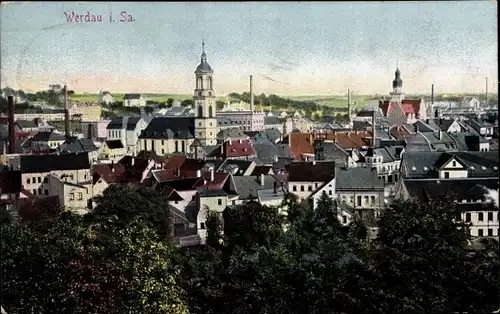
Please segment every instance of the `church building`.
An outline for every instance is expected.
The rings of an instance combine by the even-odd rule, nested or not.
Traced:
[[[141,150],[152,151],[161,156],[174,153],[195,154],[195,149],[209,148],[213,148],[217,146],[217,127],[216,104],[215,92],[213,86],[213,70],[207,61],[207,56],[205,52],[205,45],[203,41],[202,48],[201,61],[194,73],[195,75],[194,104],[196,113],[194,117],[155,117],[141,133],[139,137],[139,143]]]
[[[399,67],[396,68],[395,77],[392,83],[393,90],[390,94],[390,100],[379,100],[379,108],[383,116],[387,118],[393,125],[411,124],[419,120],[423,120],[427,119],[426,107],[423,99],[405,99],[404,94],[402,90],[403,84]]]

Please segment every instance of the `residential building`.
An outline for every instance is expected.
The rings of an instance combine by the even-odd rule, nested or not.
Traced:
[[[107,91],[105,91],[100,94],[99,103],[102,104],[100,103],[110,104],[115,102],[115,100],[113,96]]]
[[[274,129],[278,130],[281,134],[285,135],[289,133],[293,130],[293,122],[292,118],[288,118],[288,117],[283,118],[271,116],[266,116],[268,117],[264,117],[264,129]]]
[[[232,121],[236,125],[240,127],[244,131],[259,131],[264,129],[265,112],[246,110],[237,110],[226,108],[222,110],[217,112],[218,117],[227,119]]]
[[[403,199],[413,198],[419,201],[428,202],[449,197],[457,202],[457,206],[461,211],[457,218],[472,223],[471,235],[475,237],[488,236],[498,236],[498,217],[493,216],[498,213],[498,205],[492,201],[491,195],[498,197],[498,167],[499,161],[497,152],[406,152],[403,156],[401,168],[401,178],[396,196]]]
[[[121,140],[107,140],[99,147],[98,158],[100,160],[105,160],[114,161],[116,162],[121,159],[126,155],[126,150]]]
[[[481,109],[481,103],[479,99],[475,97],[469,96],[465,96],[467,97],[464,97],[461,103],[461,108],[468,108],[472,109],[477,110]]]
[[[92,140],[84,138],[72,138],[67,140],[59,146],[58,150],[62,153],[68,154],[72,154],[76,153],[81,154],[85,153],[89,155],[89,160],[92,162],[96,162],[99,154],[99,150],[96,146]]]
[[[144,129],[145,130],[149,123],[143,117],[137,116],[125,116],[123,117],[116,117],[111,120],[108,124],[106,128],[108,132],[107,139],[110,140],[120,140],[123,144],[125,146],[126,154],[135,156],[140,150],[139,137]]]
[[[60,145],[64,143],[66,139],[65,135],[53,129],[49,131],[40,131],[38,132],[30,138],[30,148],[49,149],[47,150],[53,149],[57,149]]]
[[[290,132],[294,130],[298,130],[300,132],[306,132],[304,133],[310,132],[312,131],[314,124],[314,122],[306,117],[298,117],[293,119],[292,130],[288,131]]]
[[[126,107],[145,107],[146,105],[146,100],[141,94],[135,93],[131,93],[129,94],[125,94],[123,98],[123,105]]]
[[[22,183],[24,188],[35,196],[54,195],[58,195],[56,191],[51,193],[48,176],[52,175],[69,184],[83,184],[91,180],[90,166],[90,162],[88,154],[62,154],[60,155],[21,155],[19,161],[20,165],[19,169],[22,174]]]

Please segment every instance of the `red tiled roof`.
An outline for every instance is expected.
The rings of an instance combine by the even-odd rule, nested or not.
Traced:
[[[383,115],[386,116],[390,115],[395,108],[399,105],[401,106],[402,110],[405,114],[409,114],[411,113],[417,115],[420,111],[420,107],[422,103],[422,100],[403,99],[401,105],[396,102],[391,102],[390,100],[380,101],[379,102],[379,108],[382,109]]]
[[[94,184],[101,178],[109,184],[123,182],[124,176],[126,170],[124,166],[120,164],[111,165],[107,164],[99,164],[97,165],[92,165],[91,172],[92,170],[93,182]]]
[[[186,156],[182,155],[173,155],[168,159],[164,165],[164,169],[180,169],[186,159]]]
[[[229,177],[229,173],[218,172],[214,172],[214,180],[210,182],[211,178],[211,175],[209,171],[205,171],[207,172],[202,172],[202,176],[206,182],[205,181],[203,185],[198,185],[195,187],[199,190],[221,190]]]
[[[296,160],[302,160],[302,154],[314,154],[313,144],[315,139],[321,139],[334,141],[336,143],[343,149],[351,149],[360,148],[367,146],[366,137],[371,137],[371,132],[367,131],[345,132],[320,133],[289,133],[288,138],[291,152],[292,152]]]
[[[243,140],[229,140],[223,143],[224,147],[224,156],[222,156],[226,158],[245,157],[253,156],[256,154],[253,148],[251,140],[247,139]]]
[[[163,182],[182,179],[192,178],[196,178],[197,176],[197,171],[187,171],[183,170],[176,168],[178,169],[167,169],[154,171],[154,176],[158,182]]]
[[[180,201],[184,200],[177,192],[176,190],[168,186],[165,186],[161,194],[169,200],[172,201]]]

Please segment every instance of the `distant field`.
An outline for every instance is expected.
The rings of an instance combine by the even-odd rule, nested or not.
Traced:
[[[290,96],[289,98],[293,100],[302,101],[312,101],[317,103],[320,105],[324,105],[332,107],[347,107],[347,96],[333,96]],[[363,107],[370,102],[379,98],[375,98],[374,96],[362,95],[355,95],[351,97],[351,104],[353,107]],[[356,106],[354,106],[354,102],[356,102]]]

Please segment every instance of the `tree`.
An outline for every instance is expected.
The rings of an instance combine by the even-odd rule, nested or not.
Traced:
[[[222,236],[223,228],[221,221],[221,214],[213,210],[208,210],[207,213],[206,225],[207,229],[207,235],[206,244],[215,248],[219,248],[223,242]]]
[[[188,107],[193,107],[194,105],[194,101],[191,99],[185,99],[187,100],[183,100],[181,103],[181,106]]]
[[[370,307],[373,311],[387,313],[429,312],[439,313],[444,312],[487,311],[492,304],[481,304],[478,297],[487,289],[493,289],[498,296],[498,279],[496,287],[474,289],[473,283],[485,276],[480,273],[472,274],[469,262],[470,255],[466,249],[469,226],[462,222],[454,222],[457,212],[455,204],[445,200],[429,204],[413,202],[398,202],[383,212],[380,221],[380,228],[377,239],[377,247],[372,255],[373,287],[373,291],[363,293],[374,296]]]
[[[5,309],[10,313],[109,313],[186,313],[182,292],[177,285],[179,270],[171,261],[173,252],[167,243],[158,237],[158,229],[166,219],[153,217],[158,197],[148,190],[140,191],[136,195],[125,188],[111,188],[98,200],[97,213],[81,216],[65,212],[59,216],[26,223],[16,226],[4,223],[1,230],[2,260],[1,259],[2,280],[1,291]],[[163,211],[161,207],[155,212],[161,215]]]
[[[174,100],[173,98],[168,98],[166,103],[167,107],[172,107]]]

